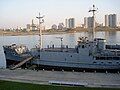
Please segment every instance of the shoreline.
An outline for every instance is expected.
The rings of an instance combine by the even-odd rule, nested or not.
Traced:
[[[35,31],[25,32],[21,32],[23,31],[19,32],[7,31],[0,31],[0,36],[20,36],[33,35],[39,35],[39,31]],[[63,34],[76,33],[84,32],[88,32],[87,28],[86,30],[80,30],[74,29],[76,30],[64,31],[43,31],[43,35],[50,35],[59,34]],[[110,29],[108,30],[96,30],[96,32],[115,32],[120,31],[119,29],[114,29],[116,30]]]

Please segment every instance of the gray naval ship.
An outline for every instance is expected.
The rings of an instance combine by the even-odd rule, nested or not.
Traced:
[[[60,48],[53,47],[55,46],[53,45],[52,47],[42,48],[42,35],[40,27],[41,23],[43,23],[43,20],[40,19],[44,18],[40,16],[40,13],[38,18],[39,20],[40,41],[40,43],[39,47],[33,48],[30,50],[28,50],[26,46],[13,44],[14,45],[7,46],[3,46],[6,59],[6,61],[7,67],[11,67],[11,69],[14,69],[23,65],[27,64],[36,65],[39,69],[40,67],[47,68],[54,68],[61,69],[59,68],[76,69],[83,69],[108,70],[120,70],[120,45],[106,45],[106,40],[101,38],[94,38],[94,28],[95,24],[94,20],[95,16],[95,12],[96,10],[94,5],[93,4],[93,9],[88,12],[93,12],[93,24],[92,35],[92,39],[90,40],[86,37],[79,37],[77,42],[78,42],[76,46],[73,48],[69,48],[68,46],[64,47],[63,47],[62,43]],[[61,38],[61,42],[62,40],[64,38]]]

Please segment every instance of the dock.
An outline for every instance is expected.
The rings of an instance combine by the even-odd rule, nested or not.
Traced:
[[[87,72],[76,72],[60,71],[49,71],[43,70],[35,71],[37,70],[19,69],[12,70],[6,69],[0,69],[0,80],[14,81],[19,82],[29,83],[40,84],[46,84],[50,85],[51,84],[57,84],[61,85],[68,84],[72,85],[71,84],[79,86],[81,86],[81,85],[85,87],[96,87],[113,88],[120,88],[120,74],[118,73],[103,73]]]

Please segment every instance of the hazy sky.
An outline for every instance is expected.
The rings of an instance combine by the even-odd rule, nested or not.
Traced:
[[[120,0],[0,0],[0,28],[17,28],[17,26],[22,27],[26,27],[26,24],[31,23],[32,19],[34,19],[34,22],[37,23],[37,19],[35,17],[39,14],[37,13],[41,12],[41,14],[45,15],[45,25],[47,28],[51,27],[52,24],[57,24],[62,22],[64,23],[66,18],[74,17],[77,26],[83,23],[83,18],[86,17],[93,15],[90,13],[88,13],[88,11],[92,6],[94,3],[98,9],[98,12],[96,12],[96,20],[100,23],[104,22],[104,15],[107,14],[113,14],[113,13],[117,14],[118,22],[120,22]]]

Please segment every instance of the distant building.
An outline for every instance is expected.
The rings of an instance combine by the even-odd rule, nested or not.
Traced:
[[[93,17],[84,17],[84,26],[83,24],[84,28],[92,29],[93,27]],[[95,27],[98,26],[98,23],[95,23]]]
[[[68,19],[65,19],[65,27],[68,28],[69,28],[68,25]]]
[[[105,15],[105,26],[108,27],[109,26],[109,22],[108,15]]]
[[[57,25],[55,24],[53,24],[51,28],[51,29],[56,30],[57,30]]]
[[[114,28],[118,25],[117,24],[116,14],[110,14],[109,17],[109,27]]]
[[[117,18],[116,14],[111,14],[109,15],[105,15],[105,26],[107,26],[111,28],[113,28],[117,27]]]
[[[32,18],[31,30],[31,31],[35,31],[37,27],[34,23],[34,22]]]
[[[88,20],[87,22],[88,17],[84,17],[84,23],[83,27],[86,28],[88,28],[88,23],[87,25]]]
[[[26,30],[29,31],[30,31],[30,29],[31,25],[29,24],[27,24],[26,27],[27,27]]]
[[[91,29],[92,27],[93,29],[93,17],[88,17],[87,20],[87,28]]]
[[[63,23],[59,23],[58,28],[59,30],[63,30],[64,26],[64,24]]]
[[[68,28],[75,28],[75,19],[73,18],[69,18],[68,21]]]
[[[38,30],[38,25],[34,24],[34,22],[32,18],[32,23],[31,24],[27,24],[26,26],[26,30],[29,31],[34,31]]]

